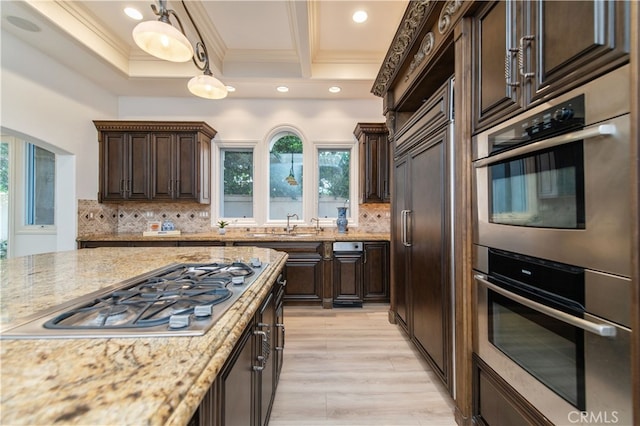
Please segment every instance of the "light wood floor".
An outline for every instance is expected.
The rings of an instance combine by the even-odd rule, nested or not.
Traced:
[[[371,304],[361,308],[324,309],[317,307],[284,307],[286,338],[283,367],[270,419],[269,426],[338,425],[391,425],[395,426],[420,425],[455,426],[452,399],[425,362],[420,359],[412,345],[398,327],[388,322],[388,305]]]

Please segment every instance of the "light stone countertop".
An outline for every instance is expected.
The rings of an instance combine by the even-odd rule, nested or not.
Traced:
[[[190,337],[0,340],[0,424],[47,425],[56,424],[109,425],[181,425],[186,424],[213,382],[218,372],[284,266],[287,254],[269,249],[252,247],[199,247],[139,248],[98,248],[43,254],[0,261],[0,296],[1,328],[20,321],[40,311],[141,274],[175,263],[200,263],[228,260],[248,261],[255,256],[268,265],[265,270],[237,301],[204,336]]]
[[[225,243],[242,242],[270,242],[274,241],[281,242],[300,242],[317,241],[321,242],[330,241],[389,241],[391,234],[384,232],[367,232],[354,229],[344,233],[339,233],[334,230],[325,230],[316,234],[314,228],[299,227],[292,236],[283,235],[282,229],[272,234],[270,230],[248,230],[237,228],[229,228],[226,234],[220,235],[216,229],[209,232],[195,233],[183,233],[179,235],[168,235],[148,237],[143,236],[142,232],[136,233],[96,234],[79,236],[76,241],[217,241]],[[254,236],[257,234],[262,236]]]

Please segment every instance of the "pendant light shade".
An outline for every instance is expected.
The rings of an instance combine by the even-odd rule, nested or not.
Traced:
[[[194,64],[204,74],[193,77],[188,83],[188,88],[191,93],[197,96],[209,99],[221,99],[227,96],[228,91],[225,85],[213,76],[209,66],[209,56],[204,41],[196,24],[184,0],[180,1],[198,37],[194,47],[186,36],[181,20],[174,10],[167,9],[165,0],[158,0],[158,6],[152,3],[151,8],[155,15],[160,17],[157,21],[148,21],[138,24],[134,29],[132,35],[135,42],[142,50],[160,59],[175,62],[184,62],[192,60]],[[170,17],[176,18],[179,29],[172,25]]]
[[[191,93],[202,98],[213,99],[221,99],[226,97],[228,92],[226,86],[212,75],[203,74],[193,77],[188,83],[188,88]]]
[[[185,35],[180,30],[168,23],[160,21],[148,21],[139,23],[133,30],[133,37],[136,44],[144,51],[158,58],[173,62],[185,62],[191,60],[194,54],[193,47]]]

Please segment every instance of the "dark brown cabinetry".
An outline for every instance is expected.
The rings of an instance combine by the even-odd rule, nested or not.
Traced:
[[[234,425],[267,426],[282,364],[282,352],[284,348],[284,337],[283,314],[280,297],[284,282],[279,278],[271,292],[260,306],[253,319],[242,334],[231,354],[225,363],[212,386],[203,399],[189,425],[215,426]]]
[[[79,241],[78,248],[115,247],[181,247],[222,246],[230,244],[237,246],[257,246],[287,252],[289,256],[283,272],[283,278],[287,283],[286,287],[280,289],[276,299],[276,305],[281,307],[283,302],[294,305],[320,305],[329,309],[334,301],[347,301],[351,303],[375,302],[388,303],[390,299],[390,276],[389,243],[385,241],[374,241],[361,243],[364,251],[354,254],[342,254],[334,255],[331,250],[331,242],[305,241],[288,242],[276,241],[235,241],[237,242],[182,240],[173,239],[168,241],[155,240]],[[281,329],[279,340],[275,344],[276,348],[283,346],[284,333]],[[279,318],[278,323],[283,323]]]
[[[422,122],[418,120],[415,125],[399,135],[394,168],[394,200],[392,212],[392,241],[394,257],[395,308],[400,324],[405,326],[411,339],[447,387],[452,385],[452,370],[451,279],[450,275],[451,259],[449,254],[451,249],[450,190],[449,177],[450,125],[446,124],[426,134],[423,130],[431,127],[428,121]],[[424,111],[429,111],[431,102],[440,103],[440,94],[425,104]],[[446,85],[441,89],[441,93],[449,93],[450,86]]]
[[[389,278],[389,243],[385,242],[364,242],[363,293],[363,298],[364,302],[376,302],[389,303]]]
[[[333,265],[333,306],[362,306],[363,300],[363,262],[364,256],[363,252],[334,252]]]
[[[525,1],[510,0],[487,3],[476,15],[474,38],[474,86],[475,98],[474,129],[479,130],[494,124],[544,100],[572,89],[628,61],[629,31],[628,2],[612,1]]]
[[[389,244],[385,242],[365,242],[356,244],[362,244],[362,252],[335,251],[333,259],[333,306],[361,306],[363,302],[376,302],[389,303]]]
[[[254,246],[270,248],[275,250],[287,252],[289,256],[286,263],[284,274],[287,283],[283,297],[285,302],[289,304],[322,304],[325,277],[323,251],[323,242],[290,242],[258,241],[256,242],[238,242],[234,245],[243,246]],[[326,278],[330,279],[330,275]]]
[[[101,174],[99,199],[103,201],[146,200],[150,198],[150,144],[149,135],[145,133],[109,132],[101,135],[100,142],[100,168]]]
[[[210,145],[216,131],[204,122],[147,122],[125,121],[94,121],[99,133],[99,174],[100,190],[98,196],[99,202],[140,201],[194,201],[202,203],[210,203],[211,150]]]
[[[275,356],[276,338],[277,333],[276,326],[276,319],[275,296],[272,292],[262,305],[256,316],[256,324],[254,330],[254,334],[257,338],[256,354],[255,363],[253,368],[258,374],[258,399],[257,416],[259,425],[267,425],[276,386]]]
[[[359,172],[359,193],[360,203],[372,203],[389,202],[390,198],[388,130],[385,123],[358,123],[354,130],[354,134],[358,140],[359,144],[359,159],[360,163]]]
[[[473,374],[472,383],[474,396],[473,401],[473,424],[494,426],[511,425],[552,426],[550,422],[475,354],[473,354]]]

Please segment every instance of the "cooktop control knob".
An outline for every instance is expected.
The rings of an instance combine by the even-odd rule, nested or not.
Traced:
[[[178,329],[188,327],[190,323],[190,315],[188,314],[175,314],[170,316],[169,321],[169,328],[174,329]]]
[[[556,110],[553,115],[554,120],[555,120],[559,122],[565,121],[570,119],[573,117],[574,113],[573,109],[569,107],[563,107],[561,108]]]

